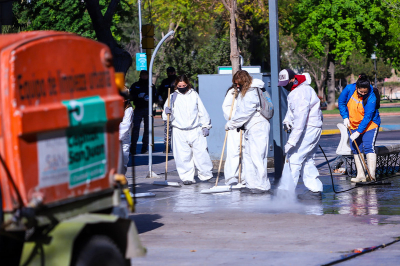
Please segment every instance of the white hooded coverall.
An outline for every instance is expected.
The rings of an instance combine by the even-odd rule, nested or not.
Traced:
[[[132,125],[133,107],[128,107],[130,108],[125,109],[123,119],[119,126],[119,140],[120,140],[122,144],[123,154],[123,162],[125,170],[126,172],[128,162],[129,160],[129,153],[131,141]]]
[[[224,170],[225,184],[230,185],[238,182],[239,170],[240,148],[240,133],[235,129],[229,130],[228,134],[227,143],[227,154],[224,166]],[[226,95],[222,106],[224,117],[228,122],[232,103],[232,101],[235,94],[236,89],[232,88],[228,90]],[[236,98],[233,105],[232,115],[231,118],[234,116],[236,110],[237,104],[237,98]],[[241,178],[242,183],[244,183],[243,177]],[[242,150],[243,153],[243,147]]]
[[[264,82],[259,79],[254,79],[249,89],[246,93],[244,97],[240,94],[239,94],[237,106],[235,114],[230,121],[227,122],[227,126],[229,130],[235,129],[244,125],[245,129],[244,136],[244,143],[245,149],[243,153],[243,169],[242,176],[246,183],[246,187],[252,189],[269,190],[271,186],[267,174],[267,159],[269,138],[270,124],[268,120],[261,115],[260,111],[260,100],[257,92],[255,89],[256,87],[260,88],[264,88]]]
[[[207,141],[203,134],[203,128],[211,129],[211,120],[198,94],[193,89],[189,89],[184,95],[177,90],[177,96],[171,108],[172,112],[170,118],[172,129],[172,145],[175,162],[179,176],[182,181],[194,181],[195,165],[198,170],[198,176],[200,180],[207,180],[212,178],[212,170],[213,166],[208,152]],[[167,120],[167,116],[163,110],[162,116],[163,120]],[[169,106],[167,100],[164,105],[164,109]]]
[[[311,78],[308,73],[304,73],[306,80],[292,91],[289,94],[287,98],[288,102],[288,109],[285,118],[283,122],[292,125],[292,131],[288,140],[288,143],[294,146],[289,151],[286,157],[284,168],[278,189],[294,191],[300,176],[303,178],[304,185],[312,192],[321,192],[323,188],[322,182],[318,179],[319,173],[314,163],[314,159],[319,140],[321,135],[323,118],[320,108],[320,100],[311,86]]]

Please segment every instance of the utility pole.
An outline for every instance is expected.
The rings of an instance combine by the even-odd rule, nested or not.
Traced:
[[[272,124],[274,152],[274,160],[275,176],[275,180],[279,180],[281,176],[283,168],[283,145],[281,116],[280,109],[281,111],[280,102],[281,94],[280,89],[278,86],[278,77],[280,69],[279,37],[278,13],[278,9],[277,0],[269,0],[269,17],[270,39],[270,54],[271,76],[271,92],[272,102],[276,111],[272,119]]]
[[[141,0],[138,0],[138,7],[139,23],[139,38],[140,50],[139,48],[140,53],[143,53],[142,46],[142,30],[141,13]]]

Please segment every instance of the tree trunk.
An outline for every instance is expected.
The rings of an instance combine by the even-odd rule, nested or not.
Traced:
[[[240,61],[239,55],[238,44],[236,32],[236,21],[235,17],[237,10],[237,0],[231,0],[230,3],[230,11],[229,9],[230,15],[230,42],[231,52],[230,57],[232,68],[232,76],[238,71],[240,70],[240,64],[239,59]]]
[[[327,83],[328,89],[327,106],[327,110],[334,110],[335,108],[335,79],[334,75],[335,69],[334,55],[333,55],[330,53],[329,52],[328,59],[328,66]]]
[[[126,74],[128,70],[132,64],[132,58],[130,54],[125,50],[119,46],[112,35],[111,29],[110,29],[113,16],[120,1],[121,0],[111,0],[111,1],[104,16],[102,14],[100,9],[99,0],[85,0],[87,10],[91,18],[93,27],[95,31],[96,35],[98,41],[108,45],[112,53],[113,57],[114,67],[116,72],[123,72]]]

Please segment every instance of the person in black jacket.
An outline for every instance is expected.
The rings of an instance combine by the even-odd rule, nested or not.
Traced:
[[[142,141],[142,146],[141,153],[148,153],[149,135],[149,105],[148,107],[149,96],[148,81],[149,77],[147,69],[140,72],[140,77],[138,82],[133,83],[130,89],[130,98],[134,103],[135,107],[133,117],[133,125],[131,141],[130,154],[136,154],[136,150],[137,142],[139,137],[140,125],[143,118],[144,124],[144,131]],[[153,84],[153,99],[157,99],[156,98],[157,93]]]
[[[176,74],[175,68],[171,66],[167,68],[167,72],[168,78],[164,79],[158,89],[159,101],[159,105],[162,109],[168,97],[168,88],[170,88],[171,95],[174,91],[174,85],[177,77]],[[167,121],[164,121],[164,145],[166,146],[167,130]],[[171,143],[171,138],[172,128],[170,124],[169,131],[169,143]],[[164,147],[164,152],[166,151],[166,147]],[[169,149],[167,150],[172,151],[170,147]]]

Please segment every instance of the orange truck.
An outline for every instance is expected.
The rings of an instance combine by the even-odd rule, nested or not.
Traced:
[[[130,265],[130,258],[145,255],[146,249],[141,245],[135,225],[128,217],[128,207],[134,207],[123,173],[121,147],[118,128],[124,114],[123,101],[119,91],[124,84],[123,77],[114,71],[112,55],[108,47],[104,44],[69,33],[50,31],[37,31],[16,34],[0,35],[0,233],[0,265]],[[124,192],[126,200],[120,200]]]

